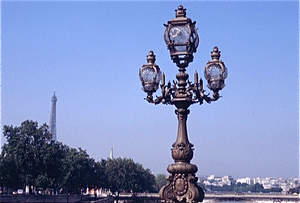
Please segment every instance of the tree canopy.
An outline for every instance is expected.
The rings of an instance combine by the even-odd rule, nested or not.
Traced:
[[[155,191],[155,178],[149,169],[144,169],[142,165],[129,158],[104,159],[96,161],[88,155],[86,151],[80,148],[76,149],[55,141],[50,140],[52,136],[48,130],[46,123],[39,127],[37,122],[26,120],[20,126],[16,127],[5,125],[3,134],[7,141],[7,143],[3,145],[0,157],[0,184],[7,186],[13,189],[24,188],[28,185],[31,190],[31,186],[42,189],[50,188],[55,190],[60,189],[65,189],[77,193],[82,189],[87,187],[92,188],[105,188],[117,195],[121,192],[142,192],[147,191],[151,192]]]
[[[253,185],[245,184],[247,183],[243,183],[237,182],[239,183],[233,183],[230,185],[217,186],[211,185],[210,186],[206,185],[203,187],[207,190],[216,191],[229,191],[238,193],[251,192],[260,192],[264,193],[277,192],[281,192],[282,190],[281,188],[277,188],[265,189],[264,188],[262,184],[257,183]]]
[[[139,192],[147,191],[154,192],[155,176],[151,173],[149,169],[144,169],[141,164],[135,163],[132,159],[126,158],[122,159],[118,158],[116,159],[108,159],[106,168],[105,172],[107,179],[108,186],[112,192],[118,196],[120,192],[134,192],[132,193]]]
[[[2,172],[3,181],[8,185],[13,188],[18,187],[20,183],[30,186],[35,185],[36,180],[41,180],[41,175],[46,175],[41,173],[44,167],[43,163],[46,154],[44,150],[48,149],[47,145],[51,143],[51,135],[46,124],[39,127],[37,122],[27,120],[22,123],[20,127],[4,126],[4,130],[3,134],[6,139],[8,143],[4,144],[1,155],[1,166],[2,164],[6,173]],[[12,183],[9,182],[12,180]]]
[[[158,191],[165,185],[167,184],[167,175],[165,174],[157,174],[155,178],[156,185],[155,186],[155,190]]]

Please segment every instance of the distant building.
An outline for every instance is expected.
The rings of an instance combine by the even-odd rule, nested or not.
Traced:
[[[233,177],[231,176],[223,176],[222,179],[222,181],[221,181],[223,185],[231,185],[234,181]]]
[[[283,195],[284,194],[288,194],[289,190],[291,189],[290,184],[291,183],[285,183],[287,182],[281,184],[281,186]]]
[[[55,91],[54,89],[54,94],[51,99],[52,104],[51,105],[50,123],[49,125],[50,131],[50,132],[52,135],[52,140],[57,141],[56,126],[56,107],[57,97],[55,95]]]
[[[253,184],[259,183],[257,184],[262,184],[262,182],[261,178],[258,177],[253,179]]]
[[[233,182],[234,180],[232,176],[223,176],[222,179],[222,181],[227,182]]]
[[[210,176],[205,179],[203,178],[202,180],[205,185],[221,186],[226,185],[231,185],[234,181],[233,177],[232,176],[228,176],[218,177],[214,175],[212,175]]]
[[[212,190],[213,185],[214,186],[218,186],[231,185],[231,183],[239,183],[243,184],[244,183],[249,185],[253,185],[257,183],[261,185],[262,185],[265,190],[269,189],[269,190],[282,188],[282,194],[286,194],[290,193],[290,189],[300,187],[300,179],[298,178],[290,178],[286,179],[282,178],[271,177],[259,178],[261,177],[253,178],[253,179],[248,177],[244,178],[240,178],[235,181],[231,176],[224,176],[221,178],[214,175],[210,175],[212,176],[204,176],[200,177],[201,179],[200,183],[203,183],[208,191]]]
[[[220,181],[222,180],[222,177],[218,177],[214,175],[210,175],[207,179],[209,180]]]
[[[236,180],[237,184],[238,182],[242,183],[240,184],[245,183],[249,185],[252,185],[253,184],[253,180],[251,178],[247,177],[245,178],[241,178]]]

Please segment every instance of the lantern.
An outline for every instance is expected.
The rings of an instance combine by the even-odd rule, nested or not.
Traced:
[[[176,18],[170,20],[166,26],[164,33],[164,39],[167,46],[170,52],[170,55],[173,60],[173,62],[177,64],[177,66],[183,66],[187,67],[189,63],[193,61],[193,53],[196,52],[197,48],[199,44],[199,38],[197,32],[197,30],[195,26],[196,22],[192,22],[191,19],[186,17],[186,10],[180,5],[176,11]]]
[[[224,88],[225,87],[225,83],[224,82],[227,77],[228,73],[227,68],[226,68],[224,63],[220,60],[219,59],[221,55],[219,49],[218,51],[218,47],[214,47],[213,51],[211,53],[212,61],[209,61],[206,66],[205,68],[204,75],[208,82],[208,88],[215,92],[220,90]]]
[[[139,73],[140,79],[142,83],[143,89],[146,93],[153,94],[151,93],[156,92],[159,87],[159,85],[162,75],[159,66],[155,64],[155,60],[156,60],[154,53],[151,50],[147,56],[147,60],[148,64],[142,66],[142,67],[139,71]]]

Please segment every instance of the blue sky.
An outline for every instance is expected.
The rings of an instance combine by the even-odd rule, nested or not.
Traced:
[[[156,62],[165,74],[167,81],[175,79],[177,68],[172,62],[163,39],[164,23],[175,17],[175,10],[181,3],[187,10],[187,16],[196,22],[200,39],[200,44],[192,62],[186,70],[192,80],[196,69],[202,79],[205,65],[211,58],[210,53],[215,45],[221,50],[221,57],[228,69],[229,74],[225,82],[226,86],[220,93],[223,97],[219,100],[210,104],[193,105],[188,120],[188,133],[190,142],[194,144],[195,150],[192,162],[198,166],[197,175],[231,175],[236,178],[243,177],[297,177],[299,172],[299,1],[227,1],[223,2],[211,1],[81,1],[31,1],[1,1],[1,124],[17,126],[27,119],[49,124],[51,99],[55,88],[57,99],[57,139],[70,147],[86,149],[89,155],[97,160],[109,157],[110,149],[113,145],[114,157],[129,157],[156,173],[167,173],[166,167],[173,162],[171,155],[171,145],[176,141],[177,129],[177,119],[174,106],[156,105],[149,104],[143,99],[147,96],[141,89],[138,71],[146,61],[146,56],[152,49],[157,57]]]

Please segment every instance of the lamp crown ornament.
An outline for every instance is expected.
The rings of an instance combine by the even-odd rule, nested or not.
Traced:
[[[153,54],[155,53],[151,50],[147,56],[147,60],[148,64],[154,64],[156,60],[156,55]]]
[[[184,6],[180,5],[179,4],[178,9],[175,10],[176,14],[176,17],[186,17],[186,9],[182,7]]]
[[[195,174],[198,170],[197,166],[191,163],[193,156],[194,145],[189,142],[187,131],[187,119],[190,112],[189,107],[197,103],[201,105],[205,102],[209,103],[216,101],[220,98],[219,91],[225,87],[225,80],[228,74],[225,64],[220,59],[221,53],[216,45],[211,53],[212,61],[209,60],[204,70],[204,75],[207,80],[207,87],[213,91],[213,95],[205,94],[203,87],[203,79],[199,80],[197,70],[194,75],[194,84],[189,80],[189,76],[186,72],[189,63],[193,61],[193,55],[196,51],[199,44],[199,37],[195,26],[196,22],[192,22],[191,19],[186,17],[186,9],[181,4],[176,11],[176,18],[172,19],[165,25],[164,38],[165,42],[170,53],[170,57],[179,69],[176,75],[177,82],[173,80],[173,85],[170,81],[166,83],[165,76],[160,70],[159,66],[155,63],[156,57],[151,50],[147,56],[147,64],[143,65],[139,72],[140,79],[142,83],[143,89],[147,94],[146,100],[150,103],[157,104],[162,103],[168,105],[174,105],[176,108],[175,112],[178,120],[178,125],[177,138],[175,142],[172,146],[172,151],[171,155],[175,163],[169,165],[167,170],[170,174],[167,179],[168,183],[160,189],[159,196],[169,203],[189,203],[202,202],[204,198],[204,193],[202,188],[196,184],[198,179]],[[153,99],[153,94],[161,87],[161,95]]]
[[[221,51],[220,52],[218,48],[216,45],[211,53],[211,56],[213,61],[217,61],[220,59],[221,53],[220,55]]]

